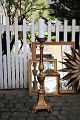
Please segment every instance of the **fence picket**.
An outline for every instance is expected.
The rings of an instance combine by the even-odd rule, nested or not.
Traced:
[[[31,50],[28,44],[27,46],[28,56],[28,60],[31,60],[32,59],[32,55]]]
[[[23,88],[23,59],[22,50],[20,50],[20,68],[19,66],[20,70],[20,88]]]
[[[67,20],[64,20],[64,41],[67,42]]]
[[[60,21],[56,20],[56,42],[59,42],[59,22]]]
[[[15,57],[14,59],[15,56],[13,51],[11,54],[11,62],[12,74],[12,88],[15,88]]]
[[[48,40],[46,41],[51,41],[51,21],[48,21]]]
[[[75,26],[76,22],[74,18],[72,21],[72,41],[75,42]]]
[[[27,50],[26,39],[27,41],[26,34],[26,20],[24,18],[23,23],[23,44],[24,56],[24,88],[27,88],[27,62],[28,64],[27,55]]]
[[[10,36],[9,23],[9,19],[10,18],[6,17],[6,24],[7,22],[6,27],[6,37],[7,49],[7,65],[8,71],[7,69],[8,75],[8,87],[10,90],[11,86],[11,71],[10,58]]]
[[[19,68],[18,55],[18,21],[16,17],[15,20],[15,53],[16,57],[15,55],[16,61],[16,88],[19,88]]]
[[[31,29],[32,41],[33,43],[35,40],[35,31],[34,24],[34,20],[32,20],[31,23]]]
[[[2,42],[1,38],[2,30],[2,25],[0,20],[0,89],[4,88],[3,87],[3,71],[2,58]]]
[[[8,77],[7,74],[7,69],[8,71],[7,66],[7,62],[6,55],[4,55],[3,58],[3,66],[4,78],[3,84],[3,88],[6,89],[8,88],[7,77]]]

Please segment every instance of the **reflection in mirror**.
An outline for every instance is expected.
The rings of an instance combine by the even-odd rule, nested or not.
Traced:
[[[47,76],[45,78],[44,84],[45,88],[45,92],[48,93],[52,92],[56,92],[57,88],[56,78],[55,77]]]
[[[57,70],[59,70],[65,67],[66,66],[62,64],[58,61],[63,61],[63,58],[67,58],[66,57],[64,53],[65,52],[71,55],[72,54],[71,50],[71,46],[73,49],[75,47],[74,42],[46,42],[44,43],[43,58],[48,60],[49,59],[57,59]],[[36,59],[34,60],[39,59],[40,52],[39,47],[40,44],[38,42],[34,42],[32,45],[33,51],[32,56],[33,54],[32,58],[33,60]],[[73,87],[69,87],[71,88],[65,86],[67,85],[67,80],[63,81],[61,79],[60,88],[62,90],[73,90],[74,93]],[[60,76],[60,78],[65,77],[63,76],[67,74],[68,73],[60,72],[59,72]]]
[[[48,71],[48,70],[56,73],[57,63],[56,65],[57,61],[56,59],[51,59],[47,61],[45,60],[43,60],[44,64],[44,69],[43,74],[45,74],[44,87],[46,94],[49,93],[54,94],[52,95],[56,94],[57,96],[58,92],[57,87],[58,89],[57,84],[57,77],[53,77],[57,75],[51,76],[53,75],[49,76],[45,76],[47,75],[47,72],[44,71]],[[37,94],[37,90],[39,89],[39,84],[37,78],[38,73],[39,75],[39,68],[38,70],[39,64],[39,60],[34,60],[36,61],[30,60],[29,59],[28,69],[29,67],[28,72],[29,70],[28,75],[29,89],[29,95],[33,95]]]

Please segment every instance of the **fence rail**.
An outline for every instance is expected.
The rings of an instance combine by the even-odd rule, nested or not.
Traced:
[[[15,18],[14,23],[13,25],[9,25],[9,19],[10,18],[6,17],[6,25],[4,25],[0,23],[0,89],[12,89],[23,88],[27,88],[27,81],[28,77],[27,72],[28,68],[27,64],[29,59],[31,59],[31,54],[30,49],[26,41],[27,41],[27,37],[26,34],[29,30],[31,33],[31,37],[33,43],[35,40],[35,32],[39,31],[38,30],[38,26],[37,24],[35,25],[33,20],[31,23],[31,25],[28,25],[27,26],[25,18],[23,21],[23,25],[18,25],[18,20],[19,19]],[[60,23],[58,20],[54,25],[50,22],[52,21],[48,21],[48,25],[45,25],[45,31],[49,32],[48,33],[48,37],[47,41],[51,42],[51,32],[55,32],[56,34],[56,41],[59,42],[60,38],[59,39],[60,33],[61,32],[65,33],[63,35],[63,37],[64,41],[68,42],[68,38],[67,36],[68,32],[71,32],[71,41],[74,41],[76,44],[76,40],[75,39],[76,32],[80,32],[80,26],[76,26],[76,20],[72,20],[72,24],[70,27],[68,24],[68,20],[65,20],[64,23],[64,25],[60,24]],[[7,55],[2,55],[2,34],[5,30],[6,32],[6,39]],[[10,52],[10,41],[11,43],[10,30],[12,33],[13,31],[15,36],[15,40],[14,47],[15,47],[14,51]],[[19,31],[22,31],[23,33],[23,46],[21,50],[20,48],[20,53],[19,51],[18,53],[20,44],[19,45],[18,35]],[[78,39],[79,43],[77,43],[78,44],[80,45],[80,39],[79,41]]]

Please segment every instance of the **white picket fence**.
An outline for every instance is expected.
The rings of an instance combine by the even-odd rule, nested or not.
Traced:
[[[31,20],[31,25],[28,25],[27,26],[25,18],[23,21],[23,25],[18,25],[18,20],[16,17],[15,20],[14,25],[9,25],[9,19],[10,18],[6,17],[6,25],[2,25],[0,22],[0,89],[14,89],[27,88],[27,82],[28,78],[27,71],[28,73],[28,68],[27,64],[29,59],[31,59],[31,54],[30,49],[26,43],[27,38],[26,36],[26,32],[29,31],[31,32],[32,38],[31,38],[33,43],[35,40],[35,32],[38,31],[38,25],[35,25],[33,20],[32,22]],[[79,26],[76,26],[76,21],[74,20],[72,20],[72,26],[68,26],[68,22],[66,19],[64,22],[64,25],[61,25],[59,21],[56,21],[56,24],[52,25],[50,20],[48,23],[48,25],[45,25],[45,31],[49,32],[48,33],[48,39],[47,41],[51,42],[51,32],[56,32],[56,41],[59,41],[59,34],[60,32],[64,32],[64,41],[67,41],[67,33],[70,32],[72,33],[72,41],[76,42],[75,41],[75,32],[79,32],[80,28]],[[2,40],[1,36],[4,30],[5,32],[6,30],[6,34],[7,50],[7,55],[3,55],[2,57]],[[11,40],[10,35],[10,31],[13,31],[15,34],[15,51],[14,51],[10,53],[10,42]],[[23,31],[23,48],[21,49],[19,55],[18,52],[18,46],[19,48],[18,39],[18,33],[19,31]],[[79,46],[80,44],[80,39],[79,41]]]

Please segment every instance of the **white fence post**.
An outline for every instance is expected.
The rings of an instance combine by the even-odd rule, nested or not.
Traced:
[[[4,88],[3,87],[3,71],[2,58],[2,41],[1,36],[2,32],[2,28],[1,19],[0,22],[0,89]]]
[[[18,21],[16,17],[15,19],[15,53],[16,65],[16,88],[19,88],[19,81],[20,83],[19,78],[19,67],[18,54]]]
[[[74,18],[72,21],[72,41],[75,42],[75,26],[76,22]]]
[[[60,21],[56,20],[56,42],[59,42],[59,22]]]
[[[15,76],[15,56],[13,51],[11,54],[11,66],[12,70],[11,68],[12,72],[12,88],[15,88],[16,81]]]
[[[51,39],[51,21],[48,21],[48,40],[50,43]]]
[[[24,56],[24,88],[27,88],[27,78],[28,80],[27,75],[27,65],[28,61],[27,56],[27,44],[26,40],[27,42],[26,31],[26,20],[24,18],[23,23],[23,42],[24,46],[23,44]]]
[[[20,72],[20,88],[23,88],[23,59],[22,50],[20,50],[20,66],[19,64],[20,68],[19,66]]]
[[[31,29],[32,41],[33,43],[35,40],[35,31],[34,20],[32,20],[31,23]]]
[[[7,65],[8,79],[8,88],[11,88],[11,71],[10,58],[10,35],[9,22],[9,17],[6,17],[6,36],[7,50]]]
[[[67,20],[64,20],[64,41],[67,42]]]
[[[3,68],[4,76],[3,85],[4,83],[3,88],[6,89],[10,87],[8,87],[7,76],[7,59],[5,54],[3,57]]]

